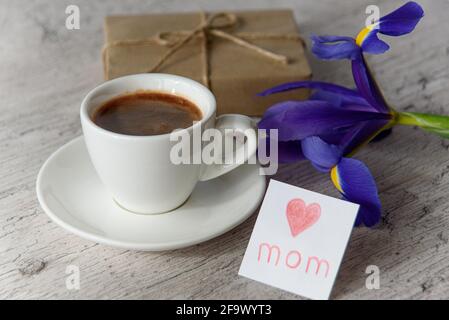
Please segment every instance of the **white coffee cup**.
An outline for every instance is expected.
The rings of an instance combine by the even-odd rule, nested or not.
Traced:
[[[236,162],[230,165],[222,164],[174,164],[170,159],[170,151],[175,142],[170,141],[170,134],[166,134],[147,136],[137,136],[115,133],[104,129],[95,124],[92,119],[93,114],[98,107],[108,100],[124,93],[139,90],[152,90],[182,96],[194,103],[202,112],[202,119],[187,129],[190,134],[194,129],[203,131],[209,128],[229,128],[243,133],[249,129],[255,129],[255,125],[251,118],[240,115],[223,115],[216,118],[216,100],[209,89],[197,82],[190,79],[174,75],[153,73],[126,76],[105,82],[89,92],[82,102],[80,112],[81,122],[86,145],[93,164],[100,178],[116,202],[125,209],[136,213],[151,214],[167,212],[176,208],[184,203],[193,191],[197,182],[212,179],[224,174],[233,169],[255,154],[257,146],[257,138],[253,135],[246,135],[245,152],[240,154]]]

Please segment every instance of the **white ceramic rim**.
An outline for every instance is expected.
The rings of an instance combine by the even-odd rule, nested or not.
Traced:
[[[216,112],[216,101],[215,97],[209,89],[200,83],[188,78],[172,74],[156,73],[143,73],[138,74],[128,75],[110,80],[103,83],[91,90],[84,98],[81,104],[80,111],[80,115],[81,121],[91,127],[99,133],[105,134],[111,136],[112,138],[148,140],[167,139],[171,133],[156,135],[142,136],[121,134],[104,129],[95,124],[91,118],[88,111],[89,103],[92,99],[99,91],[104,89],[111,85],[121,82],[137,78],[151,78],[155,79],[162,78],[167,78],[171,80],[183,82],[202,91],[210,106],[206,112],[204,110],[201,106],[197,106],[202,111],[202,119],[184,130],[192,131],[195,128],[203,126]],[[147,90],[151,91],[151,88],[135,88],[135,90]],[[192,100],[186,95],[178,95],[190,101]],[[173,92],[157,90],[159,92],[165,92],[173,95]],[[119,96],[120,92],[116,95]]]
[[[265,176],[260,176],[263,180],[264,185],[263,192],[260,193],[247,213],[226,228],[223,229],[218,232],[199,238],[189,241],[180,241],[146,244],[138,242],[119,241],[98,235],[92,234],[65,222],[65,221],[59,218],[57,214],[54,214],[50,208],[46,205],[41,187],[42,183],[42,175],[50,164],[59,154],[63,152],[73,144],[77,143],[79,139],[85,139],[81,136],[67,143],[54,152],[45,162],[39,171],[36,183],[36,191],[38,200],[42,208],[49,217],[57,224],[61,227],[74,234],[85,239],[114,247],[132,250],[143,251],[164,251],[184,248],[210,240],[226,233],[239,225],[249,218],[253,214],[260,204],[265,193],[266,189],[266,181]]]

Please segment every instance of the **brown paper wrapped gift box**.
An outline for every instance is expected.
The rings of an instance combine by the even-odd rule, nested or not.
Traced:
[[[206,42],[202,31],[180,48],[161,65],[158,72],[182,75],[209,85],[217,99],[217,109],[219,114],[230,113],[237,113],[255,116],[260,116],[271,105],[279,101],[305,99],[308,95],[307,89],[265,97],[257,97],[256,94],[270,87],[287,82],[310,79],[311,71],[305,55],[303,42],[299,36],[291,10],[276,10],[274,11],[254,11],[236,12],[237,21],[235,25],[223,30],[252,44],[288,58],[288,64],[277,63],[271,59],[254,51],[228,40],[208,34]],[[171,48],[160,41],[163,34],[171,36],[163,39],[169,43],[175,43],[187,35],[205,20],[204,13],[185,13],[183,14],[168,14],[125,16],[108,16],[105,21],[106,44],[103,52],[105,79],[111,79],[130,74],[149,72]]]

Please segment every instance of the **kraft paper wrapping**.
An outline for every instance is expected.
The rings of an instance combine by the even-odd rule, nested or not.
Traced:
[[[276,10],[272,11],[255,11],[235,12],[238,22],[233,26],[223,30],[235,36],[255,34],[259,36],[246,41],[257,46],[288,58],[289,63],[284,65],[272,61],[266,57],[225,39],[209,35],[205,39],[203,33],[193,38],[162,64],[158,72],[181,75],[206,84],[206,72],[209,79],[210,88],[217,98],[217,114],[238,113],[253,116],[261,116],[268,107],[277,102],[287,100],[300,100],[308,97],[308,90],[302,90],[265,97],[259,97],[255,95],[266,89],[282,83],[310,79],[311,71],[306,57],[303,42],[299,39],[276,37],[261,38],[260,34],[281,35],[297,35],[298,31],[292,12],[288,10]],[[105,78],[111,79],[126,75],[147,72],[157,63],[170,47],[153,41],[160,33],[169,34],[178,34],[178,38],[197,27],[204,19],[204,13],[197,13],[140,15],[130,16],[106,16],[105,25],[106,46],[103,54]],[[203,68],[206,61],[208,68]],[[122,41],[122,45],[114,45]],[[143,42],[146,38],[150,41]]]

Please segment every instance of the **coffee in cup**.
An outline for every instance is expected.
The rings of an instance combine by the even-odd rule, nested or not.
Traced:
[[[184,129],[190,127],[196,121],[200,121],[202,117],[201,110],[192,102],[186,98],[168,93],[155,91],[143,90],[139,90],[132,93],[128,93],[120,95],[109,100],[102,104],[95,112],[92,117],[95,124],[102,128],[116,133],[139,136],[147,136],[165,134],[170,133],[177,129]]]

